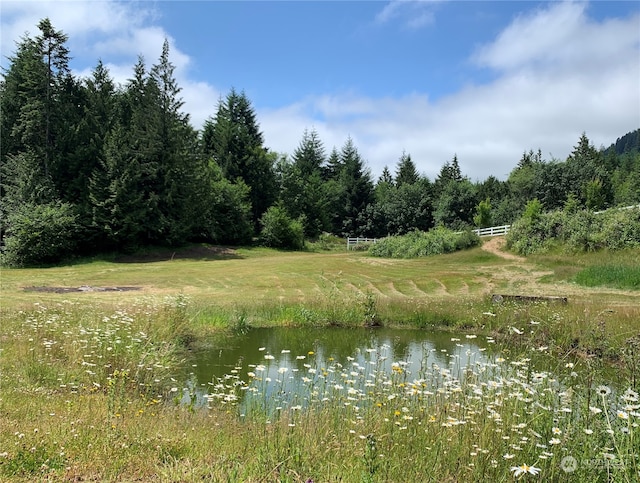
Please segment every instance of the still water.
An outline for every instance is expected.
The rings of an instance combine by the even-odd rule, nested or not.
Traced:
[[[357,380],[366,381],[367,372],[392,373],[395,366],[401,365],[404,375],[418,375],[434,368],[442,371],[447,377],[461,378],[467,368],[487,362],[493,345],[490,340],[441,332],[428,332],[419,330],[378,328],[374,329],[320,328],[316,329],[266,328],[256,328],[243,335],[225,338],[211,342],[207,348],[193,353],[193,358],[188,361],[189,379],[186,401],[193,399],[200,405],[206,404],[207,396],[220,381],[234,381],[238,384],[249,383],[258,371],[264,392],[295,392],[300,380],[324,373],[337,371],[343,373],[345,379],[349,379],[349,374],[358,374]]]

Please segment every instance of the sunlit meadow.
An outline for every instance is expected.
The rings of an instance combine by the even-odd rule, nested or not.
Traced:
[[[245,365],[242,360],[223,377],[213,377],[207,385],[195,384],[189,376],[189,344],[193,338],[186,315],[188,300],[184,297],[142,299],[124,309],[115,306],[111,311],[69,302],[23,310],[3,319],[0,385],[0,478],[4,481],[355,481],[616,481],[637,481],[640,469],[638,430],[640,407],[635,371],[611,381],[592,372],[586,359],[559,360],[535,341],[557,321],[553,316],[507,329],[514,339],[508,349],[493,338],[469,332],[452,336],[459,350],[434,355],[426,348],[420,364],[390,359],[387,347],[366,347],[343,360],[335,360],[311,346],[302,353],[260,351],[260,364]],[[485,349],[464,350],[465,342],[482,338]],[[496,314],[479,312],[478,319],[493,319]]]

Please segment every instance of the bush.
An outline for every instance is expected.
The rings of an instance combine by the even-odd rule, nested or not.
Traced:
[[[603,214],[603,218],[600,233],[600,237],[602,245],[610,249],[617,250],[627,248],[640,248],[640,208],[634,208],[625,210],[610,210]]]
[[[323,250],[332,250],[339,249],[343,250],[345,243],[344,239],[336,236],[332,234],[324,232],[318,237],[317,244],[318,247]]]
[[[506,238],[506,247],[522,255],[527,255],[545,250],[549,231],[554,224],[545,219],[546,214],[542,213],[542,206],[538,199],[529,201],[521,218],[514,222]]]
[[[304,237],[304,228],[301,221],[291,219],[284,208],[277,206],[271,206],[263,215],[260,221],[262,228],[260,239],[261,243],[265,246],[276,248],[295,249],[303,249],[305,244]]]
[[[7,225],[7,232],[4,240],[5,244],[2,253],[2,262],[10,266],[29,266],[56,263],[73,254],[76,247],[76,243],[79,226],[72,206],[68,203],[55,202],[44,204],[27,204],[9,215]]]
[[[414,231],[402,236],[391,236],[378,241],[369,249],[369,253],[374,256],[389,258],[414,258],[434,255],[453,252],[459,250],[469,248],[480,244],[480,238],[470,230],[465,232],[455,232],[443,227],[438,227],[428,232]]]
[[[599,213],[586,210],[578,210],[568,209],[544,213],[537,213],[533,209],[529,216],[524,215],[513,224],[507,236],[507,247],[519,254],[524,255],[544,252],[556,242],[562,242],[567,250],[580,252],[593,251],[605,248],[615,250],[640,247],[640,209],[634,209],[618,210],[614,209]]]
[[[584,252],[589,251],[594,251],[603,247],[599,242],[603,218],[603,214],[596,214],[591,211],[581,210],[572,215],[566,217],[562,240],[567,244],[567,248],[574,251]]]

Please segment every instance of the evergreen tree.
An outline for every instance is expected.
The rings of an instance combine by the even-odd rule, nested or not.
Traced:
[[[197,150],[197,134],[189,124],[188,116],[181,112],[182,101],[179,97],[180,89],[174,77],[174,67],[169,59],[169,44],[165,40],[159,62],[148,72],[141,57],[135,66],[133,78],[129,81],[119,102],[118,115],[107,137],[108,141],[103,159],[93,173],[91,187],[94,226],[99,230],[105,230],[113,244],[134,247],[150,243],[176,245],[207,232],[204,216],[209,210],[206,197],[209,186],[206,163]],[[106,80],[103,89],[110,90]],[[104,74],[99,71],[95,74],[102,78]],[[99,96],[93,99],[99,101]]]
[[[389,186],[394,184],[394,179],[390,172],[388,168],[388,166],[384,166],[383,170],[378,180],[378,185],[383,184],[389,185]]]
[[[4,163],[7,156],[17,154],[35,146],[44,146],[44,119],[42,108],[35,111],[41,115],[34,117],[31,112],[37,106],[29,105],[39,98],[41,106],[46,94],[43,84],[39,79],[46,79],[46,66],[42,60],[37,42],[31,38],[25,37],[17,44],[16,53],[8,59],[10,63],[9,68],[4,70],[0,85],[0,126],[1,130],[0,141],[0,160]]]
[[[309,131],[305,129],[302,139],[299,145],[294,151],[292,158],[294,163],[298,168],[301,175],[306,178],[310,177],[313,173],[320,173],[325,161],[325,153],[324,146],[318,135],[317,131],[313,130]]]
[[[73,142],[68,141],[76,127],[77,119],[73,112],[79,100],[76,81],[70,76],[68,51],[65,45],[68,37],[63,33],[55,30],[48,19],[44,19],[37,24],[41,33],[34,38],[25,37],[18,45],[10,67],[5,73],[2,85],[0,105],[2,111],[1,134],[3,151],[0,155],[2,186],[0,191],[2,210],[0,222],[2,226],[2,237],[8,236],[4,243],[12,246],[11,250],[17,253],[23,251],[22,243],[31,243],[32,236],[17,235],[18,229],[22,232],[46,222],[47,217],[65,213],[62,219],[75,221],[75,206],[58,203],[68,182],[68,172],[65,165]],[[19,208],[23,214],[33,213],[33,219],[23,224],[24,218],[12,216]],[[64,246],[56,253],[64,253]]]
[[[567,190],[577,196],[583,206],[587,206],[587,192],[593,193],[593,187],[600,184],[598,199],[601,198],[603,207],[609,204],[613,199],[613,190],[609,181],[612,173],[608,172],[605,166],[602,153],[595,149],[584,132],[578,142],[571,153],[568,157],[565,164],[565,171],[567,179]]]
[[[109,133],[104,146],[104,156],[95,170],[90,181],[90,196],[93,208],[92,217],[94,229],[102,236],[96,238],[100,250],[110,249],[132,251],[146,243],[145,232],[147,213],[146,198],[148,194],[143,191],[144,183],[141,165],[134,160],[130,145],[130,139],[125,127],[118,124]]]
[[[365,168],[364,163],[350,136],[343,146],[340,155],[340,163],[342,167],[339,177],[339,183],[340,191],[339,195],[340,205],[334,216],[334,229],[345,236],[364,235],[364,228],[359,222],[358,217],[374,200],[373,184],[369,170]]]
[[[442,167],[434,183],[434,190],[437,198],[441,194],[450,182],[461,182],[463,179],[457,157],[455,154],[453,160],[450,162],[447,161]]]
[[[197,134],[189,124],[189,117],[181,111],[183,102],[179,95],[181,91],[174,76],[174,67],[169,58],[169,43],[165,39],[159,62],[152,67],[150,74],[150,80],[158,97],[156,101],[160,142],[158,156],[158,180],[160,184],[158,190],[158,209],[161,217],[165,222],[164,230],[160,234],[161,240],[173,244],[181,243],[190,238],[198,229],[198,224],[206,209],[201,203],[201,196],[206,184],[206,164],[201,157],[197,155]]]
[[[327,213],[328,199],[322,178],[322,169],[325,160],[324,148],[315,131],[309,132],[305,130],[302,140],[294,152],[291,163],[283,162],[280,169],[281,179],[280,200],[282,205],[292,219],[303,221],[305,235],[310,238],[315,238],[323,232],[330,229],[329,219]]]
[[[21,206],[52,202],[57,198],[55,190],[45,159],[46,144],[45,131],[46,119],[43,100],[46,96],[46,65],[42,59],[41,50],[35,39],[25,37],[17,46],[15,55],[9,58],[10,66],[4,73],[1,87],[0,108],[0,124],[1,128],[0,139],[2,150],[0,154],[0,171],[1,217],[0,222],[3,237],[9,225],[9,214]]]
[[[506,181],[501,181],[494,176],[489,176],[482,182],[477,184],[476,188],[478,199],[483,200],[489,198],[493,201],[493,205],[499,204],[508,194],[508,187]]]
[[[39,22],[38,27],[42,33],[35,38],[46,66],[44,84],[45,95],[44,100],[44,154],[45,172],[47,172],[54,155],[56,139],[61,131],[61,125],[65,120],[62,112],[56,108],[57,95],[62,91],[62,85],[70,77],[69,60],[69,52],[65,45],[68,39],[67,35],[54,29],[49,19],[45,18]]]
[[[238,94],[233,88],[225,99],[220,101],[215,118],[210,120],[205,124],[202,140],[204,153],[211,156],[221,168],[226,178],[233,182],[240,179],[251,189],[250,193],[253,217],[256,227],[261,216],[276,199],[276,182],[274,169],[275,155],[270,155],[263,145],[263,137],[258,125],[255,113],[248,99],[244,93]]]
[[[94,226],[105,231],[112,244],[132,249],[146,244],[162,242],[160,234],[166,230],[166,222],[160,211],[159,202],[163,184],[159,174],[163,142],[161,135],[158,104],[158,87],[148,75],[143,58],[139,58],[134,68],[134,74],[127,84],[118,109],[119,115],[106,139],[104,160],[93,172],[90,189],[93,206]]]
[[[106,68],[100,60],[94,70],[91,77],[84,81],[84,89],[86,100],[84,107],[84,113],[78,128],[79,135],[84,141],[77,146],[76,155],[80,162],[78,167],[82,175],[83,182],[80,186],[81,192],[83,225],[91,227],[94,210],[91,198],[92,189],[91,182],[92,177],[98,173],[105,164],[105,143],[115,124],[117,95],[114,84]],[[93,246],[104,235],[94,227],[89,236]]]
[[[397,185],[400,186],[403,184],[413,184],[417,182],[419,178],[416,167],[412,160],[410,155],[403,152],[403,153],[399,160],[397,167],[395,180]]]
[[[334,146],[329,156],[328,156],[326,165],[323,171],[323,180],[337,180],[339,177],[343,167],[341,158],[339,153],[336,147]]]
[[[375,186],[374,190],[375,204],[376,206],[385,204],[388,200],[390,195],[396,187],[394,180],[387,166],[385,166]],[[375,229],[376,232],[385,232],[385,228],[381,227]],[[379,221],[375,223],[379,226]],[[374,211],[377,211],[377,207]]]

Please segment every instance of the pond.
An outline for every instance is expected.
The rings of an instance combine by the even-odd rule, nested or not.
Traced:
[[[411,380],[424,376],[426,372],[435,372],[439,376],[431,384],[445,383],[445,379],[460,380],[472,369],[490,364],[492,340],[471,335],[456,336],[446,332],[428,332],[419,330],[378,328],[372,329],[325,328],[312,329],[269,328],[255,328],[242,335],[214,341],[207,349],[195,352],[188,362],[190,374],[182,395],[183,402],[203,406],[215,399],[242,404],[247,393],[258,392],[277,407],[277,400],[293,398],[307,404],[314,394],[304,395],[310,388],[327,387],[346,387],[352,391],[364,391],[367,385],[380,382],[380,378],[389,375]]]
[[[499,347],[491,337],[411,329],[365,328],[253,328],[243,335],[222,337],[211,341],[205,349],[194,352],[186,364],[183,388],[172,388],[174,402],[195,407],[233,406],[241,416],[257,413],[269,418],[279,411],[334,404],[367,408],[389,398],[409,400],[437,397],[450,398],[462,393],[474,398],[489,391],[505,392],[526,402],[544,386],[546,391],[561,394],[568,386],[579,390],[595,386],[598,382],[591,367],[578,359],[559,359],[550,355],[544,347]],[[612,387],[616,386],[611,371],[598,374]]]

